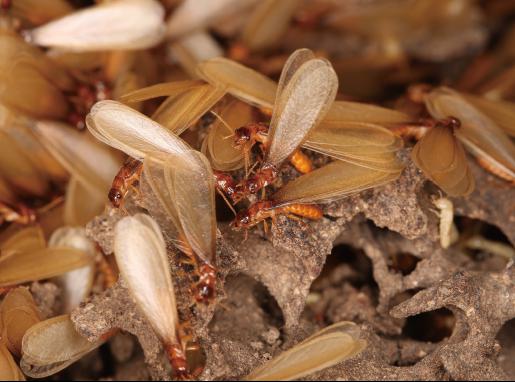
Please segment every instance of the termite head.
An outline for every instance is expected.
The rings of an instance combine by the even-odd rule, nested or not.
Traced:
[[[218,171],[214,171],[214,174],[217,188],[223,192],[230,197],[232,197],[235,193],[236,192],[235,188],[234,181],[231,175]]]
[[[234,131],[234,146],[237,147],[243,146],[245,144],[250,141],[252,134],[251,129],[246,125],[239,128]]]
[[[458,118],[451,116],[448,117],[437,122],[437,126],[446,127],[452,129],[453,131],[461,127],[461,122]]]
[[[115,188],[111,188],[111,189],[109,192],[108,197],[112,204],[115,208],[119,208],[123,199],[123,195],[121,191],[119,189]]]
[[[235,218],[231,224],[231,227],[236,230],[245,229],[246,229],[250,228],[253,224],[253,219],[250,211],[248,210],[239,211]]]
[[[188,371],[187,363],[186,358],[184,352],[178,344],[172,344],[165,344],[165,349],[176,377],[180,380],[186,380],[191,379],[190,373]]]

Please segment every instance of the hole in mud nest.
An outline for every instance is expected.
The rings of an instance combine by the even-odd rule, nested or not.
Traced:
[[[444,307],[440,309],[423,313],[407,318],[406,323],[403,329],[402,334],[412,339],[419,341],[432,342],[434,343],[439,342],[446,338],[451,336],[455,325],[455,318],[452,312]]]
[[[515,319],[511,319],[502,326],[501,330],[497,333],[496,339],[501,346],[501,350],[498,357],[498,361],[499,365],[507,375],[509,380],[514,380],[515,378]]]
[[[420,259],[413,255],[409,253],[405,253],[401,252],[402,253],[398,253],[392,254],[389,258],[389,262],[388,267],[391,271],[396,272],[400,272],[404,276],[408,275],[415,269],[417,264],[420,260]]]
[[[481,220],[470,218],[462,216],[456,216],[454,220],[460,234],[460,238],[465,239],[474,236],[478,235],[490,240],[501,242],[506,244],[510,244],[509,240],[503,232],[496,226],[488,223]]]
[[[254,341],[265,333],[275,328],[279,333],[279,328],[284,327],[284,318],[281,310],[276,301],[263,284],[244,274],[238,274],[228,277],[225,286],[227,293],[227,299],[217,308],[214,318],[210,327],[210,331],[212,335],[230,339],[239,342],[247,342]]]

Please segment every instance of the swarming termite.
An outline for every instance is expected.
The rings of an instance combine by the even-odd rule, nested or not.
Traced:
[[[199,65],[198,75],[213,85],[224,88],[233,96],[251,105],[274,110],[268,137],[265,124],[242,124],[243,114],[238,103],[234,106],[229,105],[221,111],[219,120],[225,120],[229,123],[220,123],[230,128],[224,129],[217,125],[212,128],[204,142],[204,151],[216,169],[222,171],[232,171],[243,166],[244,158],[253,142],[265,142],[265,162],[260,171],[273,179],[278,163],[290,156],[300,144],[305,148],[345,161],[366,167],[396,174],[402,167],[394,154],[402,145],[402,140],[385,127],[407,122],[412,119],[404,113],[372,105],[343,101],[332,102],[332,91],[337,87],[337,81],[332,75],[332,69],[325,61],[314,58],[313,53],[304,49],[295,52],[286,63],[279,86],[261,74],[233,61],[223,58],[211,59]],[[243,198],[246,188],[258,191],[253,178],[239,187],[236,200]],[[235,137],[236,142],[244,145],[239,155],[234,150],[234,143],[228,139],[227,130]],[[305,87],[311,87],[313,91],[321,87],[325,89],[312,97]],[[233,126],[246,126],[235,133]],[[314,66],[319,70],[306,69]],[[258,181],[267,182],[258,176]],[[271,159],[277,163],[271,166]]]
[[[170,268],[166,252],[166,246],[160,229],[156,222],[147,215],[141,214],[123,218],[118,222],[115,228],[114,251],[121,274],[128,286],[130,292],[136,302],[148,319],[150,323],[163,343],[168,357],[175,373],[178,378],[185,379],[190,377],[187,364],[185,343],[180,336],[180,324],[177,309],[174,288],[170,272]]]
[[[313,204],[334,201],[357,192],[382,185],[397,178],[400,173],[388,173],[341,161],[333,161],[327,165],[293,180],[280,189],[272,196],[270,201],[259,201],[252,205],[245,211],[239,213],[233,224],[233,228],[249,228],[268,218],[274,219],[278,214],[285,214],[289,216],[295,215],[312,219],[319,219],[323,216],[320,208]]]
[[[199,279],[195,286],[194,295],[198,302],[207,303],[211,302],[215,295],[216,277],[215,258],[216,248],[215,184],[213,180],[214,176],[210,164],[202,153],[191,150],[181,155],[151,155],[145,159],[142,179],[159,202],[159,206],[165,211],[167,217],[171,219],[174,226],[170,235],[178,249],[187,256],[197,273]]]
[[[144,165],[139,161],[130,157],[128,157],[123,166],[122,166],[113,180],[111,189],[108,194],[108,197],[114,207],[119,208],[130,189],[134,187],[139,180]]]
[[[324,117],[336,95],[338,81],[335,73],[328,61],[321,59],[316,59],[310,50],[299,50],[290,56],[282,72],[277,91],[276,99],[270,125],[268,142],[266,146],[264,162],[252,177],[244,181],[237,189],[237,199],[253,194],[273,182],[277,175],[280,164],[293,153],[297,147],[303,143],[309,133]]]
[[[515,108],[512,103],[500,101],[493,101],[480,97],[458,92],[446,87],[438,87],[427,93],[423,98],[427,109],[433,118],[440,119],[453,115],[461,121],[461,128],[456,131],[456,136],[470,153],[476,157],[480,165],[497,176],[511,182],[515,182],[515,145],[509,137],[515,135],[512,122],[515,115]]]

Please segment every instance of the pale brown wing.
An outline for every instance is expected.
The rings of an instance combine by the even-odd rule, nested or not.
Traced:
[[[213,169],[223,171],[234,171],[244,166],[244,154],[242,150],[234,147],[233,135],[235,130],[252,120],[252,106],[238,100],[233,100],[221,108],[216,119],[211,126],[208,134],[204,141],[203,149],[202,151],[210,161]]]
[[[269,130],[269,145],[265,160],[275,165],[279,165],[292,154],[294,150],[302,144],[310,132],[323,118],[335,97],[338,85],[338,79],[332,67],[327,61],[319,59],[313,59],[306,62],[297,70],[286,84],[284,90],[278,94]],[[284,75],[288,76],[287,69]]]
[[[428,109],[432,116],[439,119],[454,116],[460,119],[462,126],[456,132],[457,137],[465,144],[472,154],[486,161],[490,162],[501,169],[507,174],[515,179],[515,145],[506,133],[490,118],[471,104],[457,92],[448,88],[437,88],[427,96],[425,102]]]
[[[180,135],[188,128],[196,122],[207,112],[225,95],[225,91],[220,88],[215,87],[209,84],[203,84],[203,85],[191,88],[177,97],[170,97],[162,103],[152,116],[153,120],[175,133],[175,134]]]
[[[199,77],[210,83],[211,85],[225,89],[232,95],[255,106],[262,106],[271,109],[273,108],[277,87],[275,82],[260,73],[227,58],[218,57],[206,61],[198,65],[197,70]]]
[[[177,96],[186,91],[202,85],[202,81],[196,80],[186,80],[182,81],[177,81],[161,83],[135,90],[123,95],[119,99],[120,102],[131,103],[139,102],[159,97],[164,97]]]
[[[515,103],[501,100],[494,101],[487,98],[477,96],[469,94],[461,94],[464,99],[489,117],[508,134],[513,137],[515,136]]]
[[[398,178],[401,171],[395,173],[373,170],[347,162],[339,161],[334,161],[322,167],[295,179],[284,186],[273,195],[272,199],[282,205],[296,203],[318,203],[327,202],[340,199],[351,194],[382,185]]]
[[[173,191],[174,200],[178,216],[187,241],[195,253],[210,264],[214,264],[216,252],[216,222],[214,178],[209,162],[202,153],[194,151],[191,155],[196,158],[191,162],[179,164],[171,158],[166,163],[174,167],[170,178],[166,177],[167,184]]]
[[[348,101],[335,101],[332,105],[325,117],[323,123],[358,122],[376,124],[383,126],[395,125],[399,123],[408,122],[413,119],[408,115],[399,111],[386,108],[375,105]]]
[[[426,176],[434,182],[448,194],[452,196],[464,196],[473,191],[473,181],[468,167],[466,155],[461,144],[454,135],[452,129],[445,127],[434,127],[427,132],[422,139],[418,141],[412,151],[412,158],[415,164],[423,171]]]
[[[360,331],[354,323],[350,322],[340,322],[324,329],[279,355],[255,370],[244,379],[249,380],[294,380],[331,366],[356,355],[362,351],[366,346],[366,341],[359,339]]]

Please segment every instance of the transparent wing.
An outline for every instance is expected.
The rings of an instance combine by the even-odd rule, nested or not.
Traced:
[[[131,108],[116,101],[99,101],[92,108],[86,119],[86,123],[89,130],[96,138],[105,143],[124,152],[135,159],[142,160],[150,152],[154,152],[158,151],[172,154],[181,153],[190,150],[189,146],[180,138],[151,119]]]
[[[216,250],[216,223],[214,179],[210,164],[203,154],[196,152],[192,152],[194,160],[187,163],[181,163],[171,158],[165,163],[173,167],[170,178],[166,179],[168,185],[173,191],[178,216],[187,241],[198,256],[212,264],[214,263]]]
[[[170,97],[164,101],[152,116],[152,119],[178,135],[182,134],[186,129],[194,124],[203,115],[207,112],[225,95],[225,91],[209,84],[204,84],[197,87],[193,87],[177,97]]]
[[[186,80],[184,81],[177,81],[161,83],[136,90],[130,92],[121,96],[119,100],[125,103],[132,103],[139,102],[159,97],[172,97],[177,96],[191,89],[202,85],[202,81],[194,80]]]
[[[340,161],[334,161],[307,174],[305,174],[295,179],[284,186],[273,195],[272,199],[282,205],[296,203],[320,203],[333,201],[358,192],[371,188],[381,186],[398,178],[401,171],[391,173],[387,172],[374,170],[348,162]]]
[[[450,116],[454,116],[460,119],[462,126],[456,132],[456,136],[466,144],[467,148],[474,147],[476,149],[471,150],[473,155],[484,155],[483,159],[488,161],[503,169],[514,178],[515,176],[515,145],[506,133],[490,118],[471,104],[457,92],[451,89],[442,87],[436,89],[427,96],[425,101],[428,109],[432,116],[439,119]]]
[[[291,80],[294,75],[300,68],[303,64],[311,60],[315,59],[315,55],[311,50],[307,49],[298,49],[291,54],[288,58],[283,67],[279,81],[277,87],[276,97],[278,100],[286,87]],[[274,112],[277,112],[276,107],[274,105]]]
[[[273,107],[277,88],[277,84],[273,81],[260,73],[227,58],[218,57],[206,61],[198,65],[197,70],[199,77],[210,83],[212,85],[224,89],[232,95],[254,106],[262,106],[272,110]]]
[[[317,59],[312,59],[302,65],[287,82],[283,91],[278,94],[269,130],[269,146],[266,161],[278,165],[290,155],[307,137],[310,132],[325,115],[335,97],[338,85],[337,76],[328,61]],[[287,66],[283,72],[285,76],[289,76]]]
[[[410,121],[413,119],[408,115],[398,111],[374,105],[362,103],[345,101],[335,101],[332,105],[325,117],[323,123],[356,122],[376,124],[386,126]]]
[[[176,341],[176,326],[179,322],[173,285],[170,272],[170,265],[167,257],[165,243],[159,227],[155,221],[147,215],[140,214],[121,219],[116,225],[114,236],[114,250],[118,266],[132,296],[159,336],[164,341]]]
[[[213,169],[224,171],[234,171],[244,166],[244,154],[242,150],[234,147],[233,136],[235,130],[252,120],[253,114],[251,106],[238,100],[233,100],[219,110],[219,118],[216,119],[211,126],[208,134],[204,141],[204,147],[202,151],[210,160]]]
[[[494,101],[483,97],[476,96],[469,94],[460,94],[464,99],[489,117],[508,134],[513,137],[515,136],[515,103],[499,100]]]

